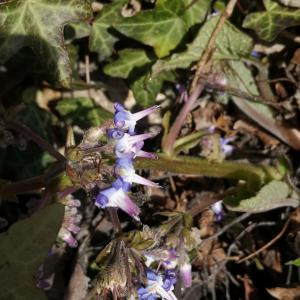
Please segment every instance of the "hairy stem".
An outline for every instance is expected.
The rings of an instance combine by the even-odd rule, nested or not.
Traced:
[[[137,158],[135,161],[135,167],[139,169],[143,169],[158,170],[172,173],[205,176],[209,177],[235,179],[237,180],[241,179],[246,180],[249,186],[259,186],[273,180],[280,180],[283,175],[278,172],[277,169],[271,166],[261,165],[231,161],[215,162],[211,162],[205,159],[195,157],[181,156],[173,157],[163,154],[159,154],[157,160],[153,160],[142,158]]]

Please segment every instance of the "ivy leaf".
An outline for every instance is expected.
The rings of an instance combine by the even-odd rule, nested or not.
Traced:
[[[290,190],[288,185],[284,182],[274,180],[263,186],[259,192],[253,197],[245,199],[240,200],[236,198],[228,198],[224,200],[224,203],[229,210],[243,212],[259,213],[271,210],[276,208],[288,206],[297,207],[299,203],[298,199],[288,198],[290,194]]]
[[[15,223],[7,232],[0,235],[0,242],[1,246],[0,251],[0,298],[16,300],[23,299],[29,299],[36,300],[47,299],[43,291],[37,288],[35,280],[38,269],[43,262],[51,246],[55,240],[62,222],[64,214],[64,207],[60,204],[56,203],[49,206],[40,211],[29,218]]]
[[[165,70],[172,70],[178,68],[188,68],[192,62],[198,61],[208,43],[212,33],[217,24],[219,17],[214,17],[209,20],[203,25],[198,34],[192,43],[188,45],[187,50],[183,52],[174,54],[170,58],[163,60],[159,60],[154,65],[152,69],[154,78],[159,73]],[[237,59],[248,54],[252,48],[252,42],[251,38],[244,34],[229,22],[226,22],[217,37],[215,45],[215,51],[213,57],[215,59]]]
[[[157,2],[155,8],[151,10],[142,11],[132,17],[122,19],[114,25],[116,29],[125,35],[142,43],[153,47],[155,52],[158,57],[163,57],[167,55],[178,45],[188,28],[186,24],[180,16],[184,9],[183,1],[177,0],[167,1],[163,0]]]
[[[110,33],[111,26],[121,17],[121,9],[127,1],[125,0],[117,0],[110,4],[105,5],[103,9],[99,12],[92,26],[91,33],[89,41],[89,50],[99,53],[99,60],[103,61],[113,53],[114,47],[115,42],[118,40],[115,36]]]
[[[58,102],[56,106],[56,109],[67,124],[75,124],[81,127],[86,129],[92,126],[98,126],[105,121],[112,118],[112,114],[104,110],[100,107],[95,105],[91,99],[82,97],[81,98],[67,99],[63,99]]]
[[[259,37],[265,40],[270,41],[274,39],[281,31],[289,27],[300,25],[300,9],[293,9],[285,7],[273,1],[269,0],[264,0],[265,12],[259,12],[248,14],[243,23],[243,28],[249,28],[255,30]]]
[[[211,0],[183,0],[184,6],[185,6],[185,10],[183,15],[183,19],[187,25],[189,27],[202,22],[205,18],[209,9],[211,4]]]
[[[88,1],[76,0],[63,0],[57,1],[41,0],[37,1],[31,0],[21,0],[23,1],[12,0],[5,3],[1,3],[0,8],[0,62],[4,62],[24,47],[31,47],[35,53],[44,63],[45,68],[54,79],[59,80],[62,85],[66,86],[70,85],[71,70],[69,64],[69,57],[64,45],[63,36],[63,31],[65,23],[80,21],[90,16],[90,5]]]
[[[106,65],[103,70],[105,74],[106,74],[113,77],[118,77],[126,79],[130,74],[133,69],[137,67],[141,67],[150,62],[151,62],[151,60],[147,55],[145,51],[141,49],[125,49],[118,52],[119,57],[120,58],[111,63]]]
[[[154,105],[156,98],[157,95],[160,91],[162,87],[165,80],[171,81],[176,80],[171,72],[165,72],[154,78],[152,78],[150,72],[148,72],[148,73],[142,76],[132,83],[131,87],[132,91],[136,100],[138,104],[144,107],[148,107]]]

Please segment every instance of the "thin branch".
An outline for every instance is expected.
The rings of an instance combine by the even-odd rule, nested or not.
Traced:
[[[268,248],[272,245],[278,240],[282,237],[288,227],[289,223],[290,223],[290,219],[288,219],[284,225],[282,229],[275,237],[262,247],[253,253],[241,259],[237,262],[239,264],[256,256]]]
[[[176,139],[179,134],[183,124],[188,114],[193,108],[196,101],[204,89],[205,87],[205,82],[201,78],[202,75],[208,72],[211,64],[211,59],[216,39],[222,28],[226,20],[230,17],[232,13],[237,0],[230,0],[226,8],[217,24],[207,45],[204,52],[201,57],[197,65],[196,71],[190,88],[188,100],[185,103],[170,130],[166,138],[164,145],[164,149],[167,154],[172,154],[174,143]]]
[[[230,17],[237,2],[237,0],[230,0],[227,5],[218,22],[214,30],[208,43],[202,56],[197,65],[196,71],[192,82],[190,90],[190,94],[192,94],[196,88],[198,84],[200,78],[202,74],[204,74],[207,70],[208,62],[210,61],[212,54],[214,50],[214,46],[218,35],[227,19]]]
[[[210,240],[215,239],[223,234],[230,228],[236,224],[244,220],[250,216],[251,216],[251,213],[247,212],[239,216],[228,224],[226,225],[220,230],[215,234],[203,240],[203,242]]]
[[[6,127],[14,130],[20,133],[38,145],[39,147],[47,152],[59,161],[65,161],[65,157],[60,153],[49,143],[34,132],[28,127],[24,125],[11,120],[5,120],[5,125]]]
[[[165,151],[169,154],[173,153],[172,152],[175,141],[180,132],[180,128],[181,129],[188,114],[192,109],[193,108],[196,101],[204,89],[204,80],[197,85],[197,86],[193,92],[185,103],[172,126],[166,138],[163,146]]]

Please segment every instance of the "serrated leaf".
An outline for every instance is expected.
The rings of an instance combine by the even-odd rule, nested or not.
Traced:
[[[151,62],[151,60],[147,55],[145,51],[141,49],[125,49],[118,52],[119,57],[120,58],[111,63],[106,65],[103,70],[105,74],[106,74],[113,77],[127,78],[134,69],[134,68],[141,67],[150,62]]]
[[[159,60],[154,65],[152,69],[154,76],[165,70],[173,70],[177,68],[188,68],[190,64],[199,60],[210,39],[212,33],[217,24],[219,17],[214,17],[209,20],[203,25],[198,34],[192,43],[188,45],[187,50],[183,52],[174,54],[170,58],[163,60]],[[218,34],[215,45],[215,50],[213,56],[214,59],[237,59],[248,54],[252,48],[252,42],[251,38],[244,34],[229,22],[226,22],[222,28],[221,32]]]
[[[106,111],[100,107],[95,105],[91,99],[81,97],[83,98],[63,99],[57,103],[56,108],[59,113],[63,118],[66,123],[70,125],[75,124],[84,128],[89,128],[92,126],[99,126],[105,121],[112,118],[112,114]]]
[[[89,16],[91,11],[89,2],[80,0],[67,0],[53,1],[41,0],[37,1],[33,0],[13,0],[0,4],[0,42],[0,62],[4,62],[17,52],[22,48],[27,46],[32,48],[35,53],[44,63],[44,67],[53,78],[60,81],[63,86],[70,86],[70,77],[71,73],[68,54],[64,46],[63,37],[63,28],[66,23],[80,21],[85,19]]]
[[[111,27],[117,20],[121,18],[121,10],[124,4],[129,1],[123,0],[117,0],[110,4],[105,5],[103,9],[99,12],[95,20],[92,25],[91,33],[89,41],[89,49],[98,53],[100,61],[104,60],[112,54],[114,50],[114,44],[118,39],[113,35],[109,31]]]
[[[232,198],[228,198],[224,200],[224,203],[229,210],[243,212],[259,213],[271,210],[276,208],[288,206],[297,207],[299,203],[298,199],[288,198],[290,194],[290,188],[285,182],[279,181],[274,180],[263,186],[259,192],[253,197],[245,199],[239,200]]]
[[[281,5],[274,1],[268,0],[264,0],[265,12],[258,12],[247,15],[243,23],[243,28],[249,28],[255,30],[259,37],[265,40],[270,41],[274,39],[281,31],[289,27],[300,25],[300,9],[293,9],[285,7]]]
[[[43,262],[51,246],[55,240],[63,219],[64,213],[64,207],[60,204],[52,204],[29,218],[15,223],[7,232],[0,235],[0,242],[1,246],[0,251],[0,299],[6,299],[17,300],[26,299],[36,300],[47,299],[43,291],[37,288],[35,280],[38,268]]]
[[[158,57],[163,57],[169,54],[179,43],[189,28],[180,16],[184,9],[184,6],[182,0],[178,0],[166,1],[158,1],[155,8],[151,10],[142,11],[132,17],[122,19],[114,25],[116,29],[125,35],[142,43],[153,47],[155,52]]]

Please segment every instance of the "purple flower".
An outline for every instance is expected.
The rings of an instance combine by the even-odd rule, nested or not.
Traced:
[[[224,212],[222,204],[222,200],[221,200],[217,202],[212,205],[211,208],[213,211],[215,215],[216,219],[218,222],[222,221],[222,220],[224,217]]]
[[[228,156],[231,155],[234,150],[234,146],[228,144],[231,142],[235,140],[235,138],[234,137],[230,137],[228,138],[220,138],[221,151],[226,155],[224,156]]]
[[[128,131],[130,135],[134,134],[135,126],[136,126],[136,122],[148,115],[150,114],[159,108],[158,104],[154,106],[136,113],[132,113],[126,110],[125,109],[121,104],[117,103],[116,105],[115,103],[115,108],[116,112],[114,118],[114,122],[116,127],[122,129],[127,129],[128,127]]]
[[[175,283],[174,278],[173,279],[174,274],[170,272],[167,274],[165,274],[164,278],[159,274],[154,273],[153,271],[149,269],[146,273],[147,277],[147,285],[143,287],[139,287],[137,291],[140,300],[152,300],[159,299],[174,300],[178,300],[172,291],[174,288],[173,283]]]
[[[107,131],[107,136],[109,140],[113,140],[114,149],[114,153],[116,157],[115,171],[116,179],[110,187],[100,192],[96,199],[96,206],[104,208],[107,207],[118,207],[136,219],[137,219],[140,212],[139,208],[127,195],[133,183],[141,184],[153,187],[159,187],[159,185],[136,174],[133,164],[133,159],[138,156],[149,158],[156,158],[154,154],[143,151],[144,140],[155,136],[157,134],[151,133],[147,133],[138,135],[134,135],[135,126],[137,121],[146,116],[158,108],[157,106],[133,114],[126,110],[124,108],[121,104],[115,104],[115,114],[114,118],[115,128],[109,128]]]
[[[156,133],[148,133],[137,135],[132,136],[126,133],[125,133],[123,137],[117,141],[115,148],[115,153],[117,157],[122,157],[127,154],[131,152],[136,156],[137,152],[141,151],[140,143],[149,138],[155,137]]]
[[[110,187],[100,192],[97,197],[95,205],[99,207],[105,208],[106,207],[117,207],[121,209],[134,218],[138,220],[139,220],[138,215],[140,214],[140,210],[138,206],[129,198],[125,191],[121,188],[117,189],[114,187]]]
[[[77,247],[78,244],[76,239],[74,238],[73,234],[75,235],[80,231],[80,227],[77,225],[79,224],[81,220],[81,216],[78,211],[77,207],[81,204],[79,200],[75,199],[70,195],[68,195],[64,201],[64,202],[67,206],[65,208],[65,212],[64,219],[62,225],[58,234],[58,237],[64,241],[71,247]]]
[[[125,158],[121,158],[117,159],[115,170],[115,173],[119,176],[126,182],[131,183],[129,184],[135,183],[158,188],[159,186],[158,184],[142,177],[136,174],[133,165],[132,159],[131,159],[127,157],[123,157]]]
[[[133,146],[133,152],[135,153],[134,158],[137,157],[142,157],[150,159],[155,159],[158,157],[155,154],[143,151],[144,150],[140,150],[143,148],[144,144],[144,142],[142,141],[138,142]]]
[[[190,263],[186,261],[180,267],[180,276],[183,283],[184,287],[189,288],[187,287],[191,287],[192,283],[192,267]]]

